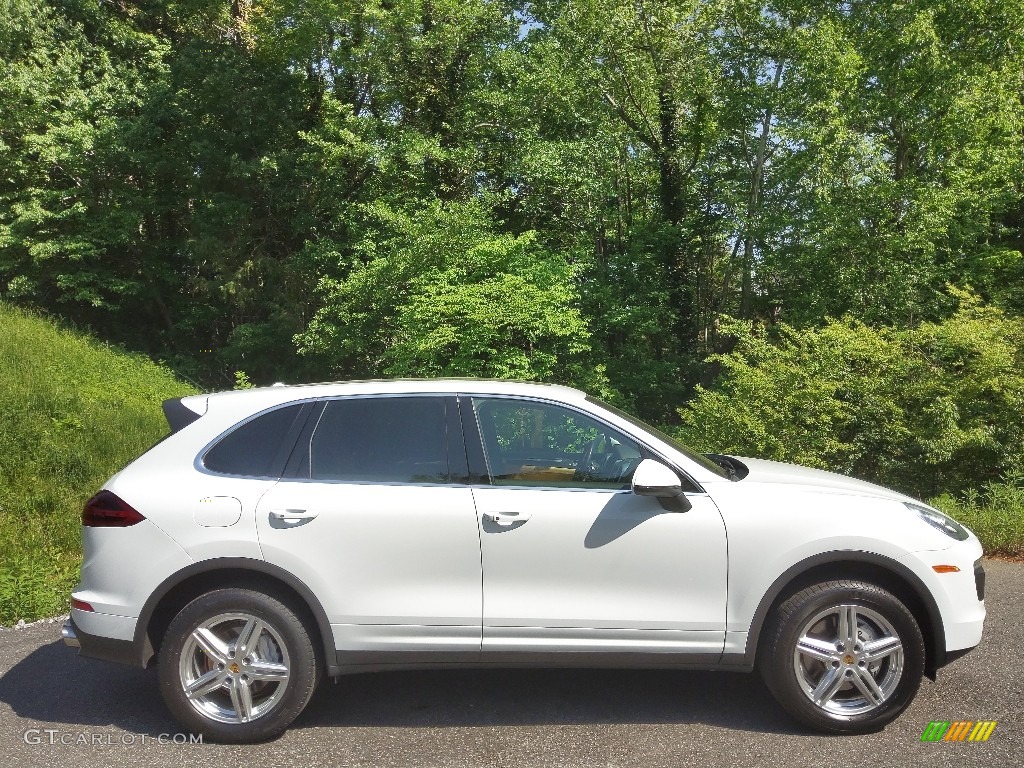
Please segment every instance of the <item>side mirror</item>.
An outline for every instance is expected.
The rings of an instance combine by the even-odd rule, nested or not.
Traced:
[[[648,496],[657,498],[663,508],[669,511],[687,512],[693,505],[683,492],[681,480],[673,470],[661,463],[651,459],[643,459],[633,473],[632,488],[633,493],[639,496]]]

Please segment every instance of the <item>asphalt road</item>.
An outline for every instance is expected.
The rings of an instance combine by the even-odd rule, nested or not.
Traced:
[[[926,681],[911,709],[881,733],[856,737],[825,737],[802,732],[781,712],[755,674],[640,671],[444,671],[368,674],[324,682],[305,712],[280,740],[257,746],[160,743],[161,734],[177,734],[178,728],[161,703],[153,672],[82,659],[59,641],[59,623],[0,630],[0,751],[5,765],[49,766],[63,762],[81,768],[114,766],[232,766],[236,765],[473,767],[526,766],[897,766],[1021,766],[1024,759],[1024,565],[988,561],[988,619],[981,647],[941,671],[936,685]],[[984,743],[922,743],[919,736],[930,720],[998,720],[990,740]]]

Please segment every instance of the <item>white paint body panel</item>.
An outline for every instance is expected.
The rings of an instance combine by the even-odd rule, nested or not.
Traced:
[[[975,592],[973,562],[981,556],[981,545],[973,535],[959,543],[924,523],[902,503],[907,497],[870,484],[852,480],[844,486],[841,476],[808,469],[813,485],[787,484],[775,478],[763,479],[774,462],[760,462],[760,478],[752,467],[750,476],[740,482],[709,485],[709,491],[721,510],[729,536],[729,593],[725,652],[743,653],[752,620],[763,596],[778,578],[794,565],[820,554],[848,551],[871,553],[906,565],[932,592],[946,627],[946,642],[961,643],[955,631],[951,637],[949,629],[966,620],[966,634],[980,633],[985,611]],[[929,566],[941,563],[957,564],[961,573],[938,575]],[[955,581],[958,600],[942,600],[942,593]],[[950,644],[950,650],[969,646]],[[792,475],[788,465],[778,465]]]
[[[944,621],[945,639],[947,651],[951,651],[972,648],[980,642],[986,613],[984,602],[978,601],[973,574],[973,564],[982,554],[981,543],[973,539],[961,542],[946,550],[911,553],[900,558],[900,562],[912,570],[925,584],[935,599]],[[938,564],[959,566],[960,572],[937,574],[931,567]]]
[[[693,495],[693,509],[685,513],[664,511],[657,500],[617,491],[477,487],[473,491],[481,521],[481,540],[484,575],[483,617],[485,650],[555,650],[570,647],[583,629],[599,631],[588,635],[603,650],[634,650],[650,643],[680,651],[720,652],[723,640],[726,588],[726,539],[721,517],[709,497]],[[528,520],[505,527],[489,521],[488,516],[496,514],[530,515]],[[659,640],[645,639],[639,630],[660,630]]]
[[[242,505],[240,500],[234,497],[224,496],[210,496],[199,499],[198,505],[194,515],[195,522],[202,527],[227,527],[235,525],[240,521],[242,513]]]
[[[342,649],[365,649],[375,637],[382,648],[418,648],[419,640],[403,626],[422,626],[424,637],[449,638],[458,646],[471,628],[478,648],[480,635],[481,571],[476,515],[470,488],[463,486],[364,484],[281,481],[261,499],[257,513],[257,524],[265,560],[295,575],[319,597]],[[295,524],[279,523],[270,517],[275,509],[296,509],[317,515],[313,519]],[[358,625],[373,628],[360,634]]]
[[[79,586],[72,593],[73,598],[89,603],[98,614],[129,618],[133,627],[143,605],[155,587],[166,577],[191,564],[192,560],[181,547],[148,519],[128,528],[83,528],[83,547],[84,555]]]
[[[129,641],[133,639],[137,622],[136,617],[128,617],[92,611],[94,612],[72,609],[70,613],[76,624],[83,632],[116,640]]]

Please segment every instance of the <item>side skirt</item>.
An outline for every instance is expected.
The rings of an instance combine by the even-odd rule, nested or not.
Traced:
[[[338,651],[336,667],[331,672],[332,676],[384,671],[397,671],[431,669],[570,668],[614,669],[678,669],[747,672],[752,671],[753,665],[746,662],[743,654],[651,654],[591,652],[510,653],[490,652],[420,652]]]

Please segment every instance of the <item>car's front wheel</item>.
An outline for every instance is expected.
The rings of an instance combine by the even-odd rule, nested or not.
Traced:
[[[217,741],[241,743],[265,740],[281,734],[308,703],[320,675],[320,664],[305,624],[288,605],[274,597],[252,590],[234,588],[217,590],[199,596],[182,609],[169,626],[159,653],[158,667],[161,692],[170,710],[187,729]]]
[[[795,593],[778,606],[770,622],[759,662],[760,671],[771,691],[786,710],[798,720],[820,731],[854,733],[877,730],[895,718],[909,705],[918,690],[923,673],[925,654],[921,631],[913,615],[898,598],[876,585],[857,581],[832,581],[814,585]]]

